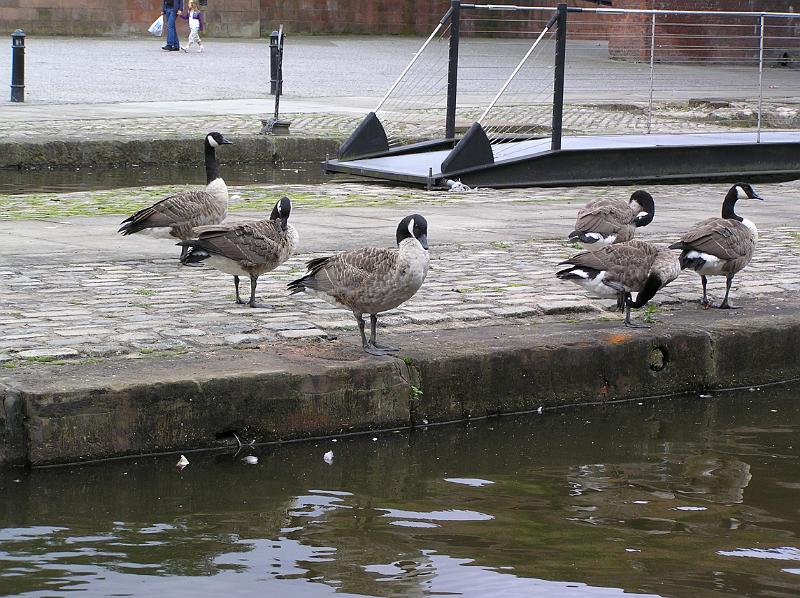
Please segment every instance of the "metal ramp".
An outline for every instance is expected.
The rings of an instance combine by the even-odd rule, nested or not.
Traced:
[[[786,180],[800,178],[800,130],[765,130],[762,126],[763,75],[765,48],[765,19],[797,19],[797,15],[780,13],[722,13],[711,11],[672,11],[574,8],[560,3],[557,8],[467,4],[452,0],[449,10],[392,88],[341,147],[337,159],[325,161],[324,170],[440,189],[448,188],[454,180],[470,186],[498,188],[509,187],[647,183],[680,183],[701,181]],[[656,19],[671,13],[684,20],[689,16],[734,14],[760,22],[757,59],[758,75],[757,122],[750,131],[740,126],[714,132],[651,132],[654,70],[658,48]],[[650,41],[645,49],[649,59],[650,99],[647,117],[647,133],[617,134],[562,135],[566,62],[568,13],[618,14],[629,13],[645,17],[644,23],[652,21]],[[460,138],[456,136],[460,18],[463,10],[518,13],[535,11],[549,17],[541,32],[480,117]],[[440,30],[450,32],[443,138],[406,145],[388,131],[378,112]],[[531,56],[552,41],[552,71],[552,108],[549,126],[540,127],[551,134],[547,138],[520,127],[497,128],[496,123],[513,121],[508,112],[494,118],[488,116]],[[523,114],[525,106],[516,100],[516,116]],[[674,35],[668,31],[663,36],[674,40]],[[556,39],[545,39],[554,30]]]
[[[727,181],[743,179],[752,181],[789,180],[800,177],[800,132],[763,132],[758,144],[751,133],[725,133],[587,136],[563,137],[560,150],[552,151],[550,138],[533,139],[502,144],[502,154],[514,157],[458,169],[443,170],[442,165],[452,153],[450,148],[325,162],[326,170],[439,189],[448,188],[448,181],[458,180],[467,185],[493,188],[539,186],[571,186],[597,184],[678,183],[720,180]]]

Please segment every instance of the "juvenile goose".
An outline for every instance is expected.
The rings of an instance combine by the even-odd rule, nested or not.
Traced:
[[[655,209],[653,197],[647,192],[643,190],[638,190],[632,194],[628,202],[618,199],[599,199],[588,202],[578,213],[574,230],[569,235],[569,241],[581,243],[586,250],[596,250],[611,244],[630,241],[635,235],[636,228],[648,225],[653,220]]]
[[[568,268],[559,271],[555,274],[559,279],[572,281],[600,297],[617,297],[618,305],[625,306],[625,325],[632,327],[648,327],[643,325],[633,323],[630,319],[630,309],[644,306],[661,289],[676,278],[680,272],[680,266],[675,255],[665,248],[659,248],[647,242],[634,240],[625,243],[609,245],[598,250],[582,252],[563,262],[558,265],[570,264]],[[637,296],[634,302],[631,297],[631,292],[636,292]]]
[[[275,205],[269,218],[259,221],[201,226],[195,229],[196,239],[186,240],[179,242],[188,252],[180,261],[185,264],[195,264],[203,261],[218,270],[233,275],[236,295],[236,303],[241,304],[246,303],[239,297],[239,276],[248,276],[250,280],[250,297],[249,306],[253,308],[265,306],[256,303],[256,290],[257,280],[260,275],[273,270],[288,259],[299,247],[299,235],[293,226],[287,223],[291,210],[291,200],[287,197],[282,197]]]
[[[700,304],[707,307],[711,305],[707,296],[707,275],[726,275],[726,290],[724,299],[718,307],[722,309],[736,308],[728,302],[733,276],[747,266],[751,260],[758,238],[757,228],[754,223],[735,214],[734,209],[737,200],[744,198],[763,200],[749,184],[737,183],[729,189],[723,202],[721,218],[710,218],[699,222],[681,237],[680,241],[670,245],[670,249],[681,249],[680,264],[682,269],[692,269],[700,275],[703,292]]]
[[[193,238],[192,229],[198,226],[221,223],[227,215],[228,190],[224,180],[220,177],[215,148],[231,142],[218,132],[212,132],[206,135],[204,142],[207,185],[204,190],[188,191],[169,196],[150,206],[138,211],[123,221],[118,232],[124,235],[128,235],[141,232],[159,238],[175,238],[185,240]],[[181,254],[181,259],[185,256],[188,249],[184,247]]]
[[[330,303],[351,310],[358,324],[364,351],[373,355],[385,355],[398,349],[376,343],[377,314],[395,308],[413,296],[421,286],[427,274],[429,259],[427,239],[427,221],[420,215],[414,214],[404,218],[398,225],[396,236],[398,248],[388,249],[371,247],[347,251],[332,256],[313,259],[307,263],[309,274],[288,284],[291,294],[306,292],[317,295]],[[365,335],[365,324],[362,316],[366,313],[370,314],[371,334],[369,342]]]

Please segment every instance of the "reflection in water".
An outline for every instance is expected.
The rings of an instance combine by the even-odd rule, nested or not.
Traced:
[[[191,467],[176,473],[173,456],[80,467],[0,474],[0,587],[2,593],[46,596],[82,591],[95,595],[169,595],[416,596],[447,594],[470,596],[610,596],[797,595],[800,523],[798,474],[800,409],[789,390],[709,401],[696,399],[627,406],[613,406],[498,419],[425,431],[338,439],[335,461],[328,466],[318,456],[333,446],[327,441],[256,448],[259,465],[248,465],[232,454],[195,454]]]

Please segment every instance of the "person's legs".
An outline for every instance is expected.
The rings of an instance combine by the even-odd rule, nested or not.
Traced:
[[[165,15],[167,28],[167,40],[166,45],[178,49],[180,46],[179,40],[176,29],[176,23],[177,11],[174,9],[168,9]]]

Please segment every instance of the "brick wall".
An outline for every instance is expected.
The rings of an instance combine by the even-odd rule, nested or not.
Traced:
[[[692,15],[659,15],[656,20],[654,57],[657,62],[720,62],[727,63],[756,61],[759,55],[760,25],[758,18],[741,16],[721,16],[703,20],[702,24]],[[716,10],[750,12],[800,12],[800,0],[637,0],[641,8],[685,10]],[[614,58],[650,61],[651,15],[618,15],[621,33],[609,38],[609,54]],[[787,55],[796,59],[800,57],[800,14],[797,18],[784,19],[766,18],[764,30],[764,55],[766,60],[775,60]]]
[[[206,35],[225,37],[265,37],[281,23],[292,33],[410,34],[423,35],[430,33],[449,6],[449,0],[286,0],[282,2],[271,0],[208,0],[204,10],[208,24]],[[0,33],[9,33],[19,27],[31,35],[147,35],[146,29],[160,13],[161,0],[0,0]],[[614,15],[598,19],[572,13],[568,30],[575,37],[608,40],[613,56],[649,59],[642,49],[649,48],[648,36],[650,29],[648,17]],[[665,8],[800,12],[800,0],[614,0],[614,6],[622,8]],[[462,27],[465,32],[502,30],[504,35],[517,30],[531,30],[541,26],[546,18],[545,14],[516,12],[507,24],[463,20]],[[687,39],[672,42],[674,52],[686,52],[681,46],[711,46],[709,35],[674,18],[670,30]],[[792,20],[792,30],[767,30],[771,38],[789,37],[786,46],[796,49],[800,43],[800,18]],[[521,4],[555,6],[559,0],[520,0]],[[752,35],[752,24],[741,23],[742,33]],[[595,6],[578,0],[568,0],[571,6]],[[186,24],[181,20],[179,32],[183,38],[186,32]],[[714,53],[706,48],[705,56],[713,59]]]

